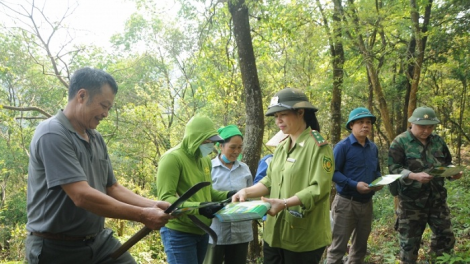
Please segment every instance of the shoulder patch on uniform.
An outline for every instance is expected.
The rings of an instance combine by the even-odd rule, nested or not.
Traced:
[[[323,137],[318,131],[314,130],[312,130],[311,133],[311,135],[314,139],[317,145],[317,146],[321,146],[328,145],[328,141],[326,141]]]
[[[323,169],[327,172],[328,172],[328,173],[332,171],[333,165],[332,159],[331,157],[323,156],[322,165]]]

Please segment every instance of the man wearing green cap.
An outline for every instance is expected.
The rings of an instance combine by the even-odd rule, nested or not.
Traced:
[[[343,258],[347,250],[347,244],[354,231],[354,234],[351,239],[351,246],[348,257],[348,263],[353,264],[363,263],[367,252],[367,241],[371,231],[373,207],[372,197],[376,191],[382,189],[382,187],[370,188],[369,184],[376,179],[381,176],[378,155],[378,149],[376,145],[368,139],[372,126],[376,122],[376,117],[366,108],[360,107],[351,111],[345,128],[352,133],[340,142],[334,147],[335,169],[333,180],[336,184],[337,193],[331,206],[331,210],[334,224],[332,230],[332,243],[328,249],[327,264],[336,264],[343,263]]]
[[[394,139],[390,147],[388,162],[390,174],[402,174],[400,179],[391,185],[392,194],[398,195],[397,220],[394,228],[399,232],[400,250],[400,263],[416,263],[423,233],[427,223],[433,232],[431,240],[431,257],[448,253],[454,248],[455,238],[451,228],[450,211],[446,203],[447,195],[443,177],[434,177],[428,173],[432,168],[451,165],[452,159],[449,149],[441,137],[432,133],[436,125],[440,122],[436,116],[434,110],[428,107],[418,107],[408,120],[411,124],[411,128]],[[462,172],[448,178],[451,179],[458,179],[462,177]]]

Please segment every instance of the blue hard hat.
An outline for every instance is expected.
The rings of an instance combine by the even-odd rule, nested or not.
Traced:
[[[374,124],[376,120],[376,118],[368,109],[363,107],[359,107],[351,111],[349,115],[349,118],[346,124],[346,129],[350,131],[351,131],[351,128],[349,126],[350,122],[360,119],[365,118],[371,118],[372,124]]]

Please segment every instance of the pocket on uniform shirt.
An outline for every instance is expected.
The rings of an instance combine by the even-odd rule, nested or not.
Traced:
[[[433,155],[435,159],[439,162],[441,166],[445,166],[441,164],[445,164],[446,161],[444,153],[442,151],[438,150],[438,151],[433,152]]]
[[[422,158],[420,153],[406,153],[406,163],[408,166],[408,170],[413,171],[421,171],[423,167],[423,162],[421,161],[421,157]]]
[[[287,241],[294,244],[298,243],[298,241],[308,241],[308,237],[312,236],[307,231],[307,226],[311,223],[310,219],[302,218],[298,218],[291,215],[287,212],[285,212],[285,215],[283,220],[284,222],[286,232],[282,235],[283,240]]]

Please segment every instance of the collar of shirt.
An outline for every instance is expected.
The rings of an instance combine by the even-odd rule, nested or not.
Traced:
[[[73,127],[68,118],[64,114],[62,109],[60,109],[57,113],[57,115],[56,116],[58,121],[66,128],[71,132],[77,134],[78,136],[78,134]],[[87,129],[88,135],[91,137],[89,138],[94,138],[95,136],[96,131],[93,129]]]
[[[349,140],[351,145],[356,144],[358,144],[362,146],[357,140],[355,136],[351,133],[348,137]],[[364,147],[368,146],[370,143],[369,139],[367,137],[366,140]]]
[[[234,162],[232,168],[229,169],[229,168],[225,166],[219,158],[219,153],[214,159],[212,159],[212,167],[214,168],[220,166],[229,170],[235,170],[239,165],[240,167],[239,161],[237,160]]]
[[[289,137],[288,137],[280,144],[283,144],[283,149],[287,152],[285,153],[290,153],[299,146],[300,147],[304,147],[305,143],[306,140],[311,136],[310,134],[312,133],[310,128],[307,128],[300,134],[292,148],[290,148],[291,140],[293,140]]]

